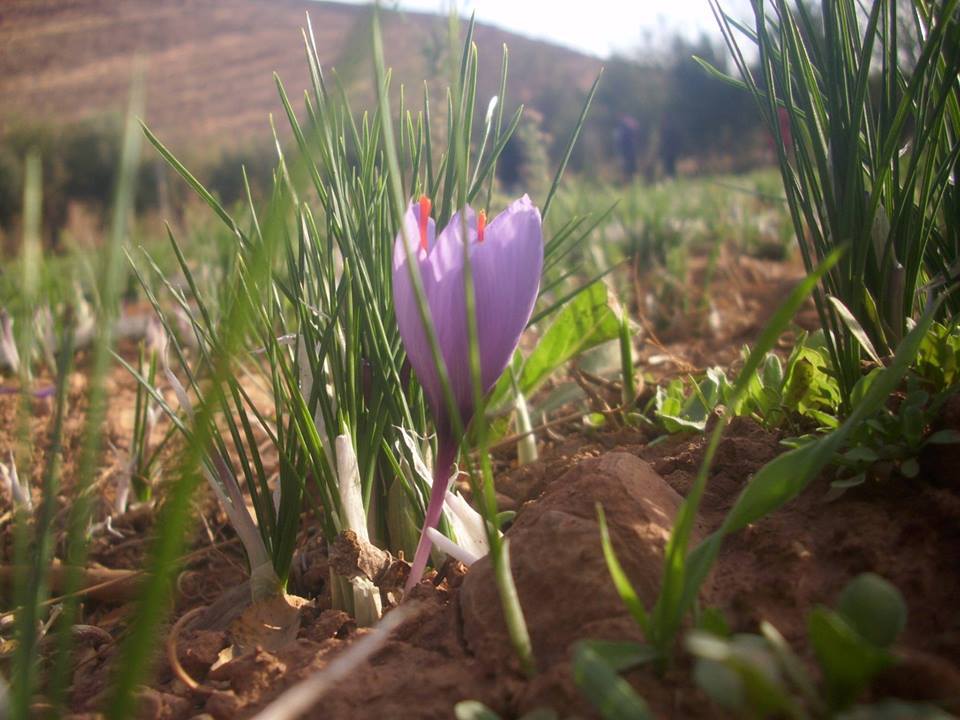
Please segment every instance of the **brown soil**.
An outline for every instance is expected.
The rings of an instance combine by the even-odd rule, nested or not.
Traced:
[[[525,611],[539,672],[528,681],[510,650],[488,561],[482,559],[468,571],[448,564],[437,584],[425,581],[412,593],[423,605],[348,682],[333,688],[307,716],[321,718],[449,718],[458,700],[479,699],[508,719],[541,706],[556,708],[562,716],[594,717],[571,681],[571,647],[579,639],[643,640],[610,582],[601,551],[595,504],[604,505],[615,547],[643,602],[650,607],[657,593],[664,545],[675,513],[701,462],[705,438],[680,434],[651,446],[649,433],[629,428],[588,433],[567,428],[547,443],[538,462],[514,468],[508,455],[497,456],[499,494],[519,512],[507,533],[518,592]],[[924,456],[922,480],[893,479],[856,488],[828,503],[829,476],[820,478],[792,503],[728,539],[701,597],[703,605],[718,608],[735,631],[756,632],[760,621],[770,621],[805,658],[805,616],[814,605],[833,604],[844,583],[867,569],[889,579],[903,592],[911,614],[897,649],[903,664],[874,683],[871,695],[942,701],[956,713],[960,675],[960,498],[955,478],[956,456],[940,450]],[[141,691],[141,718],[247,717],[301,679],[327,666],[339,651],[366,634],[344,613],[330,609],[325,550],[310,516],[305,516],[291,590],[316,602],[304,611],[297,641],[276,652],[257,649],[211,670],[227,639],[222,630],[181,631],[177,644],[179,662],[202,686],[192,691],[171,670],[159,646],[152,688]],[[190,556],[179,579],[172,623],[189,611],[208,606],[245,578],[243,553],[213,502],[201,492]],[[781,436],[738,418],[724,434],[695,530],[700,538],[717,527],[752,474],[782,451]],[[132,607],[126,594],[87,599],[81,621],[92,628],[79,645],[71,707],[78,714],[95,712],[101,702]],[[676,665],[661,676],[646,668],[626,675],[660,718],[725,718],[692,683],[689,662],[680,651]],[[118,535],[100,533],[91,546],[92,560],[112,569],[140,569],[150,540],[153,512],[136,508],[113,523]],[[757,316],[785,291],[786,280],[778,280],[763,290],[749,282],[737,291],[752,311],[724,338],[671,342],[676,354],[731,349],[751,340],[762,323]],[[122,449],[133,404],[134,382],[120,369],[111,374],[111,410],[106,438]],[[66,446],[76,449],[81,441],[83,375],[73,380]],[[16,442],[16,397],[0,396],[0,453]],[[36,401],[30,432],[43,439],[49,426],[49,403]],[[950,403],[941,422],[960,429],[960,406]],[[68,453],[61,507],[68,507],[72,453]],[[3,517],[4,562],[9,562],[10,522]],[[105,468],[117,462],[117,451],[107,450]]]
[[[330,691],[309,718],[448,718],[457,700],[479,699],[508,718],[545,705],[569,715],[594,716],[571,682],[571,647],[578,639],[643,640],[614,591],[601,554],[594,503],[603,503],[616,549],[643,602],[651,606],[657,591],[664,545],[673,516],[698,467],[705,442],[702,437],[675,437],[651,448],[642,434],[623,433],[571,438],[540,461],[511,472],[500,485],[522,505],[508,536],[511,541],[512,566],[540,671],[533,680],[525,680],[510,649],[489,564],[482,559],[464,576],[454,573],[436,587],[425,581],[413,594],[425,604],[349,682]],[[735,631],[756,632],[761,620],[771,621],[803,655],[806,613],[816,604],[832,604],[844,584],[861,571],[877,572],[901,589],[910,609],[909,622],[897,648],[907,666],[880,679],[873,691],[879,696],[891,691],[918,700],[949,701],[960,685],[960,619],[955,600],[960,594],[960,500],[953,490],[899,480],[854,491],[827,503],[826,480],[815,484],[792,504],[728,540],[702,596],[704,605],[719,608]],[[326,666],[336,651],[367,631],[357,630],[344,613],[318,610],[306,616],[298,642],[276,653],[256,650],[207,674],[225,640],[222,633],[185,633],[180,644],[180,659],[209,691],[193,694],[162,669],[154,692],[144,699],[144,716],[186,718],[203,711],[218,719],[249,715],[297,681]],[[723,441],[703,504],[698,534],[714,530],[753,471],[782,451],[777,437],[749,421],[736,420]],[[657,718],[724,718],[693,684],[683,657],[663,678],[645,669],[627,676],[649,702]],[[78,673],[77,710],[92,709],[104,680],[103,663]],[[216,563],[205,568],[216,585]],[[184,598],[183,610],[196,603]]]

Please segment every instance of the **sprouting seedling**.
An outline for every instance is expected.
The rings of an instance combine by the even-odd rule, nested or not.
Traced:
[[[487,225],[484,213],[475,213],[469,206],[454,215],[438,237],[435,222],[430,216],[431,202],[425,197],[409,205],[395,243],[393,265],[393,295],[398,326],[409,360],[425,393],[434,421],[438,439],[433,483],[422,532],[414,558],[407,590],[418,582],[426,566],[432,543],[427,532],[438,524],[449,482],[450,472],[461,440],[455,428],[467,425],[476,410],[471,376],[467,310],[465,295],[465,244],[467,248],[476,299],[476,322],[480,367],[480,384],[484,393],[490,390],[509,363],[532,312],[538,294],[543,258],[543,241],[540,212],[525,194]],[[452,396],[452,408],[447,404],[442,381],[419,309],[411,269],[419,275]],[[417,261],[409,268],[408,259]]]
[[[529,408],[524,394],[518,386],[516,375],[511,367],[511,377],[515,398],[514,404],[517,432],[520,437],[517,442],[517,448],[518,464],[522,465],[537,461],[538,453],[536,441],[536,436],[533,431]]]
[[[19,356],[13,331],[13,319],[5,308],[0,308],[0,367],[7,367],[15,373],[19,371],[20,364],[19,360]]]
[[[119,515],[126,511],[132,490],[137,501],[148,501],[151,494],[150,476],[159,448],[151,448],[151,436],[163,411],[154,399],[148,389],[156,386],[158,355],[166,343],[164,330],[159,323],[150,323],[147,334],[147,342],[140,345],[138,361],[139,371],[147,383],[137,383],[134,417],[134,424],[126,461],[119,473],[113,510]]]
[[[10,494],[15,508],[22,508],[29,512],[33,510],[33,504],[29,486],[21,483],[18,476],[14,454],[10,450],[8,464],[0,463],[0,483]]]
[[[268,550],[248,510],[238,481],[229,464],[214,443],[206,449],[203,467],[203,474],[243,545],[250,567],[252,596],[257,599],[264,596],[276,589],[277,581]],[[171,369],[167,360],[166,347],[159,354],[163,372],[176,397],[182,411],[192,422],[195,416],[194,408],[186,389]],[[178,422],[189,439],[191,433],[169,406],[162,406],[171,419]]]

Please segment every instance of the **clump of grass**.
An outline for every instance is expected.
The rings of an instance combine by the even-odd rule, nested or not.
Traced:
[[[947,297],[954,286],[955,238],[956,161],[960,149],[957,74],[960,69],[960,25],[955,2],[912,4],[906,14],[896,1],[880,0],[863,9],[853,0],[825,4],[816,15],[807,3],[753,2],[754,27],[737,24],[715,0],[711,4],[740,74],[726,79],[751,91],[776,143],[783,184],[800,249],[808,272],[837,246],[847,245],[850,250],[813,295],[838,375],[845,413],[853,410],[852,391],[860,376],[860,359],[874,355],[889,356],[920,315],[929,297]],[[905,15],[918,46],[904,48],[901,24]],[[755,45],[760,57],[755,69],[747,63],[741,44]],[[957,307],[955,298],[941,305],[941,316]],[[914,50],[915,62],[908,62],[906,50]]]

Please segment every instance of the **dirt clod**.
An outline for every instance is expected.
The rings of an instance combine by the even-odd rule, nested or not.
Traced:
[[[538,665],[554,676],[568,679],[571,644],[586,636],[598,639],[643,639],[635,623],[626,617],[626,611],[611,582],[602,551],[595,504],[604,506],[614,547],[644,603],[654,602],[662,569],[664,546],[681,499],[648,464],[628,453],[610,453],[599,459],[582,461],[550,485],[539,499],[524,506],[507,536],[510,541],[512,571],[522,606],[531,609],[526,619]],[[488,559],[476,562],[464,580],[460,596],[465,641],[472,652],[490,668],[515,665]],[[570,684],[561,680],[550,691],[563,687],[569,691]]]

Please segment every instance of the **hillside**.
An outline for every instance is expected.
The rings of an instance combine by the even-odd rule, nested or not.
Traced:
[[[300,29],[309,11],[325,70],[336,66],[341,81],[363,101],[371,98],[368,7],[303,0],[3,0],[0,5],[0,132],[18,121],[72,123],[84,118],[122,110],[135,65],[142,64],[147,82],[146,122],[166,141],[182,149],[220,147],[269,136],[268,113],[283,114],[272,76],[277,71],[295,104],[308,82]],[[511,52],[509,98],[549,113],[559,98],[581,97],[601,67],[598,59],[482,25],[476,35],[481,61],[479,85],[481,100],[496,92],[502,43],[507,43]],[[416,13],[385,12],[384,33],[388,64],[394,67],[394,78],[417,91],[409,94],[410,102],[419,101],[422,78],[445,73],[446,19]]]

